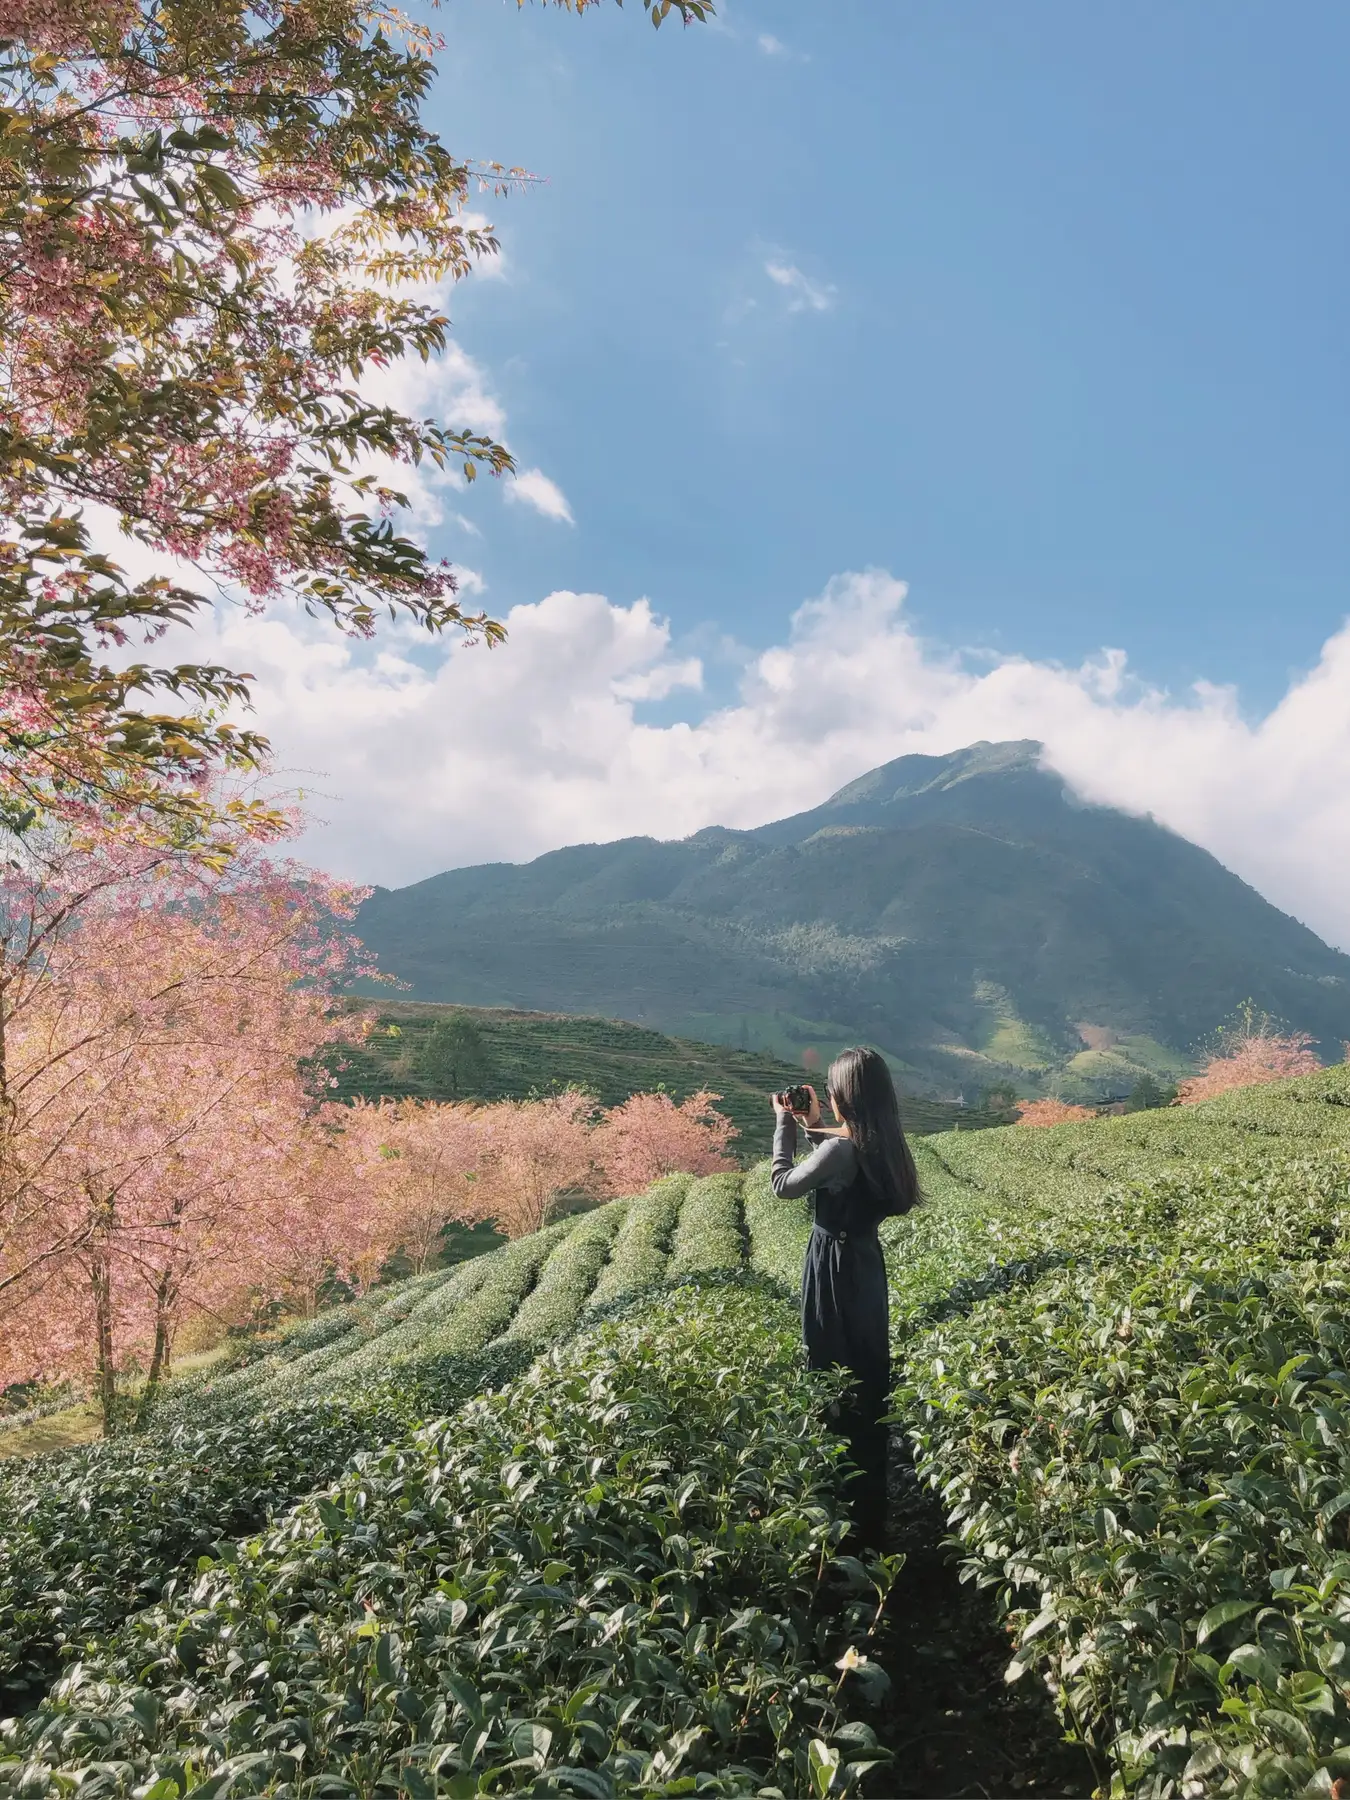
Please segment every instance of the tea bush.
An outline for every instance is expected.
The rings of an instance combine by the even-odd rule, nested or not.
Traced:
[[[428,1368],[420,1385],[371,1391],[357,1399],[316,1401],[198,1427],[180,1423],[148,1435],[111,1440],[53,1457],[4,1465],[0,1483],[0,1709],[17,1703],[51,1679],[61,1657],[106,1634],[129,1614],[155,1600],[168,1579],[220,1541],[254,1530],[308,1489],[332,1479],[358,1449],[384,1440],[401,1425],[448,1409],[494,1380],[514,1374],[524,1359],[478,1355]]]
[[[392,1331],[378,1334],[330,1365],[307,1376],[302,1391],[314,1396],[358,1391],[372,1380],[392,1381],[410,1378],[424,1360],[475,1352],[507,1330],[523,1298],[533,1290],[550,1255],[579,1222],[571,1218],[479,1257],[464,1267],[458,1279],[437,1290]]]
[[[535,1349],[569,1330],[585,1302],[628,1203],[620,1202],[448,1271],[408,1279],[277,1334],[263,1347],[250,1342],[232,1368],[170,1389],[150,1432],[0,1471],[0,1695],[16,1703],[51,1679],[61,1657],[75,1652],[157,1597],[170,1574],[220,1541],[251,1531],[312,1487],[334,1478],[356,1450],[385,1442],[401,1428],[450,1409],[469,1396],[518,1374]],[[689,1182],[678,1177],[653,1191],[655,1210],[670,1212]]]
[[[506,1341],[518,1340],[538,1346],[554,1342],[575,1323],[594,1289],[598,1275],[607,1260],[628,1203],[619,1200],[583,1218],[553,1249],[542,1269],[538,1282],[516,1311],[503,1336]]]
[[[588,1304],[593,1308],[607,1305],[628,1294],[639,1292],[660,1282],[666,1273],[675,1226],[692,1177],[676,1174],[659,1179],[643,1194],[630,1200],[609,1260],[599,1276]]]
[[[1350,1356],[1347,1283],[1316,1264],[1249,1269],[1242,1260],[1200,1271],[1174,1262],[1151,1271],[1065,1272],[1042,1284],[1032,1301],[991,1302],[965,1322],[932,1333],[909,1366],[920,1441],[980,1580],[1006,1583],[1019,1641],[1014,1669],[1046,1674],[1085,1737],[1110,1757],[1117,1792],[1287,1794],[1329,1790],[1333,1778],[1350,1774]]]
[[[445,1412],[470,1395],[516,1376],[535,1350],[569,1331],[590,1294],[629,1203],[617,1202],[452,1269],[405,1280],[275,1335],[261,1352],[251,1343],[231,1368],[171,1389],[149,1434],[94,1446],[0,1474],[0,1692],[18,1701],[51,1678],[59,1661],[153,1600],[184,1560],[253,1529],[312,1487],[333,1478],[356,1450],[385,1442],[407,1424]],[[662,1181],[640,1201],[647,1229],[629,1237],[630,1250],[669,1234],[689,1178]]]
[[[194,1793],[469,1795],[479,1793],[850,1793],[882,1755],[867,1724],[849,1716],[859,1678],[836,1676],[830,1661],[864,1634],[890,1576],[835,1556],[845,1530],[831,1478],[837,1449],[822,1438],[817,1381],[801,1372],[790,1307],[760,1291],[683,1292],[630,1320],[593,1329],[509,1387],[364,1462],[333,1489],[172,1588],[102,1663],[74,1669],[38,1709],[5,1727],[0,1779],[28,1794],[173,1796]],[[860,1591],[850,1611],[821,1610],[814,1604],[835,1569]]]
[[[316,1317],[289,1322],[278,1331],[245,1338],[231,1347],[226,1357],[203,1374],[178,1381],[161,1391],[155,1415],[161,1424],[179,1418],[200,1423],[204,1410],[217,1415],[232,1411],[235,1398],[254,1394],[278,1375],[293,1383],[300,1368],[312,1369],[348,1353],[359,1343],[401,1321],[430,1291],[453,1278],[455,1272],[435,1271],[375,1289],[355,1300],[320,1312]]]
[[[1106,1254],[1164,1253],[1181,1242],[1217,1247],[1222,1242],[1278,1245],[1282,1255],[1328,1245],[1338,1232],[1335,1171],[1350,1154],[1350,1080],[1342,1070],[1309,1079],[1325,1094],[1344,1094],[1347,1101],[1314,1106],[1300,1095],[1304,1082],[1285,1084],[1286,1099],[1263,1089],[1241,1107],[1242,1093],[1209,1104],[1035,1130],[1019,1128],[927,1138],[914,1147],[927,1205],[882,1227],[891,1272],[893,1313],[902,1332],[929,1308],[969,1303],[987,1283],[1025,1282],[1070,1260]],[[1117,1159],[1131,1180],[1087,1173],[1082,1165],[1091,1158],[1103,1168]],[[1221,1107],[1229,1115],[1211,1127],[1207,1115]],[[1276,1131],[1282,1116],[1294,1122],[1286,1138]],[[1318,1171],[1331,1171],[1329,1189]],[[1248,1120],[1239,1132],[1231,1119]]]
[[[334,1310],[342,1316],[343,1329],[325,1337],[316,1332],[314,1341],[289,1355],[290,1339],[283,1340],[280,1355],[268,1354],[226,1371],[208,1370],[203,1377],[166,1388],[155,1411],[156,1422],[245,1416],[263,1405],[286,1405],[329,1392],[333,1375],[345,1365],[377,1372],[393,1361],[398,1348],[416,1348],[432,1320],[444,1319],[483,1285],[486,1275],[472,1262],[378,1290]]]
[[[921,1470],[941,1492],[973,1576],[999,1593],[1017,1640],[1013,1675],[1031,1670],[1047,1679],[1079,1733],[1099,1755],[1112,1792],[1162,1800],[1181,1795],[1327,1793],[1350,1772],[1350,1661],[1350,1488],[1345,1253],[1350,1194],[1345,1102],[1289,1095],[1236,1105],[1207,1133],[1204,1107],[1180,1127],[1113,1120],[1166,1152],[1153,1178],[1045,1209],[1030,1183],[1021,1208],[1004,1198],[1034,1163],[1085,1155],[1078,1125],[1024,1135],[1054,1141],[1037,1155],[1009,1154],[1009,1173],[900,1224],[893,1243],[906,1371],[898,1406],[916,1438]],[[944,1273],[964,1262],[970,1272],[941,1298],[932,1295],[933,1248],[951,1224]],[[1016,1254],[976,1276],[974,1251],[992,1224]],[[927,1236],[929,1255],[906,1283],[903,1267]]]
[[[738,1174],[716,1174],[694,1180],[689,1186],[679,1216],[666,1272],[667,1279],[708,1272],[741,1268],[744,1258],[741,1193],[744,1178]]]
[[[770,1164],[764,1163],[746,1175],[743,1187],[745,1223],[750,1242],[750,1259],[753,1267],[795,1293],[799,1286],[811,1224],[810,1204],[805,1200],[783,1201],[774,1196],[770,1182]]]
[[[830,1794],[855,1790],[879,1754],[864,1723],[845,1721],[818,1589],[822,1567],[857,1583],[863,1571],[832,1554],[842,1524],[833,1465],[798,1358],[792,1305],[810,1224],[808,1206],[776,1200],[764,1165],[742,1176],[678,1177],[452,1269],[404,1283],[238,1351],[231,1369],[183,1387],[150,1436],[0,1472],[0,1665],[16,1694],[83,1652],[58,1689],[7,1730],[0,1789],[167,1800],[184,1791],[417,1799],[482,1792]],[[1014,1676],[1048,1682],[1113,1794],[1147,1800],[1337,1793],[1350,1764],[1350,1391],[1345,1254],[1350,1228],[1350,1070],[1331,1072],[1194,1106],[1051,1128],[951,1134],[915,1144],[925,1205],[881,1228],[890,1272],[900,1428],[914,1432],[919,1470],[943,1495],[968,1571],[1008,1613]]]
[[[339,1472],[355,1450],[385,1441],[403,1425],[440,1414],[490,1383],[515,1376],[531,1354],[524,1340],[488,1354],[484,1346],[511,1321],[523,1291],[576,1222],[568,1222],[431,1280],[420,1277],[341,1309],[344,1329],[332,1335],[299,1328],[283,1344],[299,1353],[259,1359],[205,1383],[188,1384],[161,1409],[155,1430],[0,1472],[0,1694],[18,1697],[49,1680],[58,1661],[153,1599],[184,1560],[263,1524],[269,1515]],[[559,1329],[573,1322],[588,1288],[584,1278],[558,1313]],[[535,1316],[535,1337],[548,1336],[542,1305]]]

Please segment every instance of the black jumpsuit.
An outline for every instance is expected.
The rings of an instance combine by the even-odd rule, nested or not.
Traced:
[[[802,1293],[802,1321],[808,1366],[815,1369],[843,1366],[856,1378],[841,1405],[837,1423],[859,1475],[851,1485],[851,1501],[859,1536],[867,1546],[878,1547],[885,1531],[888,1433],[882,1422],[890,1386],[888,1283],[877,1227],[886,1210],[877,1202],[861,1170],[856,1149],[849,1138],[808,1134],[815,1145],[807,1159],[794,1168],[798,1126],[791,1114],[780,1114],[775,1135],[771,1180],[776,1196],[795,1199],[814,1192],[814,1224],[805,1259]]]

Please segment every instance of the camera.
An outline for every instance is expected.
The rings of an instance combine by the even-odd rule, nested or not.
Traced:
[[[794,1113],[806,1114],[810,1112],[812,1097],[810,1088],[804,1084],[788,1088],[782,1096],[787,1108]]]

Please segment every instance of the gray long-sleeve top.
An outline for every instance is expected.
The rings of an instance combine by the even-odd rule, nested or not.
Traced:
[[[811,1131],[806,1132],[814,1147],[801,1164],[794,1166],[797,1138],[797,1122],[791,1114],[780,1114],[776,1126],[770,1181],[776,1196],[793,1199],[814,1193],[814,1225],[833,1236],[874,1233],[885,1211],[867,1178],[852,1138]]]
[[[799,1198],[822,1189],[837,1194],[851,1188],[858,1179],[859,1165],[856,1149],[850,1138],[806,1129],[806,1135],[813,1148],[801,1164],[794,1166],[797,1143],[797,1121],[791,1113],[778,1114],[774,1140],[771,1179],[774,1194],[782,1198]]]

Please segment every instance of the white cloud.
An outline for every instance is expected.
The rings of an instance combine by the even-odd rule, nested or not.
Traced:
[[[1135,681],[1121,652],[1108,650],[1079,668],[938,650],[920,640],[904,618],[904,585],[877,571],[839,576],[795,614],[785,641],[747,661],[736,701],[691,723],[648,724],[639,715],[640,702],[699,685],[699,664],[671,655],[670,631],[645,601],[618,607],[599,595],[560,592],[509,613],[510,642],[498,651],[452,647],[434,664],[404,656],[405,637],[380,659],[310,622],[222,615],[214,641],[193,650],[256,671],[260,726],[272,735],[282,769],[321,772],[316,810],[329,820],[306,839],[304,853],[344,874],[395,886],[455,865],[532,856],[563,844],[645,833],[672,839],[711,823],[747,827],[815,804],[861,772],[902,753],[943,752],[980,739],[1040,738],[1048,761],[1088,798],[1154,816],[1204,846],[1275,902],[1332,940],[1350,948],[1350,624],[1327,643],[1320,661],[1264,720],[1245,722],[1231,690],[1203,685],[1179,698]]]
[[[423,364],[417,357],[399,359],[364,373],[358,386],[363,395],[381,405],[391,406],[417,419],[432,418],[449,428],[466,430],[500,439],[506,436],[506,413],[484,368],[456,342],[450,342],[442,353]]]
[[[699,690],[703,687],[703,665],[699,658],[689,658],[679,662],[662,663],[653,668],[614,680],[610,689],[618,700],[656,701],[665,699],[680,689]]]
[[[510,273],[505,254],[500,245],[496,250],[474,257],[472,275],[478,279],[508,279]],[[459,223],[466,229],[488,234],[493,232],[493,222],[483,213],[469,209],[459,214]]]
[[[462,430],[508,444],[507,413],[486,369],[457,341],[450,340],[444,350],[424,363],[413,355],[366,368],[356,386],[371,404],[388,406],[416,420],[429,419],[451,431]],[[410,509],[399,517],[399,528],[424,545],[431,528],[451,523],[474,535],[482,533],[452,502],[463,495],[465,485],[455,462],[442,471],[429,461],[413,467],[383,456],[362,457],[359,468],[406,498]],[[570,508],[558,485],[540,470],[532,467],[505,485],[506,498],[522,500],[550,518],[573,522]],[[448,278],[438,283],[403,284],[396,291],[448,315],[454,282]],[[501,277],[507,272],[500,252],[475,260],[474,277]],[[466,226],[485,231],[490,224],[485,215],[467,211],[460,218]]]
[[[788,310],[793,312],[830,310],[835,301],[837,290],[832,284],[815,284],[795,265],[769,259],[764,265],[764,271],[772,281],[790,295]]]
[[[451,430],[465,430],[503,442],[506,435],[506,414],[483,367],[459,345],[451,342],[442,354],[423,364],[417,359],[403,359],[365,372],[357,385],[362,396],[374,404],[392,407],[416,420],[429,419]],[[394,516],[397,529],[424,545],[432,528],[452,523],[480,535],[451,503],[463,496],[464,484],[456,463],[442,470],[427,459],[415,467],[379,454],[361,457],[359,468],[408,500],[408,510]]]
[[[810,61],[809,56],[796,50],[774,35],[767,33],[760,33],[756,39],[756,48],[765,56],[775,60],[804,64]]]
[[[486,591],[487,583],[480,572],[468,566],[456,564],[453,569],[459,593],[464,597],[480,595]]]
[[[508,477],[505,492],[507,500],[525,504],[549,519],[570,524],[575,522],[568,502],[559,486],[538,468],[522,469],[514,478]]]

